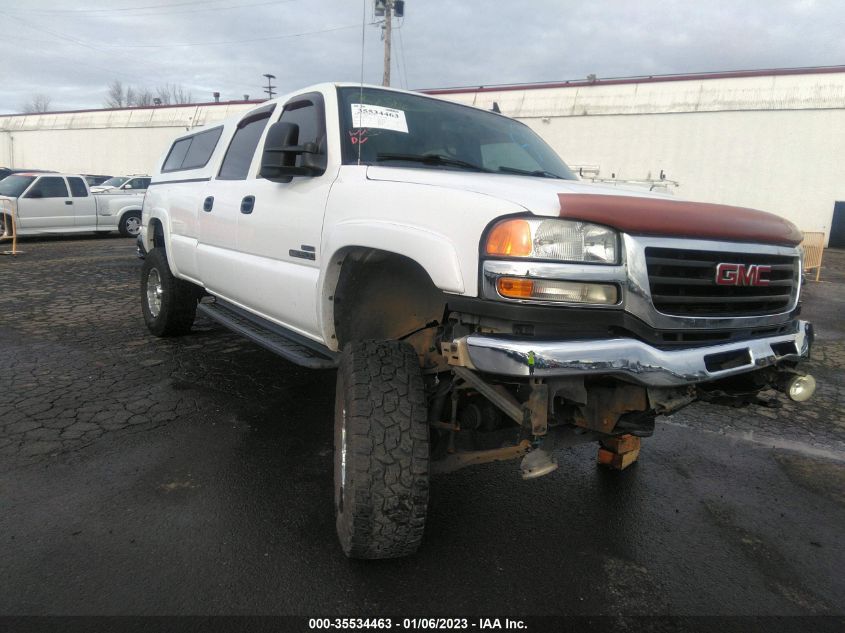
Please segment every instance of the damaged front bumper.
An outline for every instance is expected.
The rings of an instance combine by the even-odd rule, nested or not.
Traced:
[[[661,387],[683,386],[716,380],[753,371],[783,362],[795,362],[809,357],[813,336],[812,325],[806,321],[798,321],[795,333],[710,346],[671,350],[663,350],[633,338],[569,341],[551,341],[521,340],[492,335],[472,334],[451,344],[452,356],[462,358],[458,363],[478,371],[503,376],[544,378],[582,376],[613,376],[646,386]]]

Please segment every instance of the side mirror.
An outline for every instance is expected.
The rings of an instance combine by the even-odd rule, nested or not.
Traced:
[[[319,149],[315,143],[306,143],[302,145],[297,145],[299,134],[299,125],[287,122],[277,122],[269,127],[262,154],[259,176],[275,182],[290,182],[294,176],[301,176],[312,177],[321,175],[325,170],[325,157],[319,153]],[[301,156],[300,165],[296,166],[297,156]]]
[[[32,191],[25,196],[28,198],[43,198],[43,193],[39,190],[37,189]]]
[[[133,188],[131,184],[128,184],[123,187],[125,189],[131,189]]]

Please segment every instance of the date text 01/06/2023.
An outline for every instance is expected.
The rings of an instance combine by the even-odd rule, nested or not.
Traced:
[[[401,630],[472,630],[524,630],[528,628],[524,621],[518,619],[500,618],[481,618],[477,619],[457,618],[404,618],[400,619],[382,618],[310,618],[308,624],[310,630],[346,630],[365,629],[388,630],[396,629]]]

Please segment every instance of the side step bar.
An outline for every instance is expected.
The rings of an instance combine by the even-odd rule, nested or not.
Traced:
[[[268,350],[295,364],[312,369],[329,369],[338,367],[339,354],[318,343],[290,330],[252,314],[232,304],[215,298],[212,302],[199,302],[198,307],[199,312],[229,329],[249,339]]]

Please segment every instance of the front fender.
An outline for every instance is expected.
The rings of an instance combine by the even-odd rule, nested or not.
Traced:
[[[457,250],[447,235],[419,227],[381,220],[354,221],[350,220],[338,224],[333,227],[327,243],[323,246],[323,252],[332,254],[330,261],[333,265],[338,254],[353,247],[372,248],[405,256],[417,262],[428,274],[436,286],[445,292],[460,294],[466,292]]]

